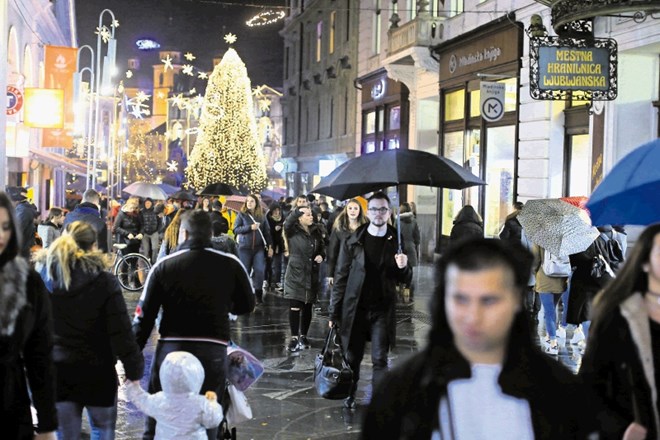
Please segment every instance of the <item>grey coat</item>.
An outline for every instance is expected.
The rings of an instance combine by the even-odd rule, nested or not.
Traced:
[[[294,215],[289,215],[285,222],[285,229],[288,242],[289,258],[284,283],[284,297],[290,299],[311,303],[315,302],[321,289],[320,264],[314,262],[314,258],[320,254],[325,260],[326,252],[325,245],[321,229],[315,224],[311,225],[307,233]]]

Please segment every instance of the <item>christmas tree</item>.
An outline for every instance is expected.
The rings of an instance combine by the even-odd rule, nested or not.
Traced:
[[[251,84],[245,65],[235,50],[230,47],[209,78],[199,123],[199,129],[195,145],[190,155],[186,175],[191,186],[199,190],[212,183],[220,182],[230,184],[236,187],[246,187],[252,192],[259,192],[266,187],[267,181],[265,164],[261,150],[258,144],[258,137],[251,92]],[[231,45],[233,38],[226,39]]]

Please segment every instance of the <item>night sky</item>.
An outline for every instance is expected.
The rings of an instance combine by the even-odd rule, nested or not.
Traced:
[[[228,46],[222,36],[230,32],[238,36],[238,40],[233,46],[245,63],[253,87],[263,84],[281,88],[283,81],[283,41],[278,32],[283,26],[283,21],[265,26],[249,27],[244,23],[264,8],[245,5],[284,5],[284,0],[206,0],[202,1],[182,0],[77,0],[76,5],[78,41],[80,47],[86,43],[96,51],[97,37],[95,33],[101,10],[111,9],[120,25],[114,33],[117,40],[117,65],[120,77],[124,77],[128,59],[134,57],[141,58],[141,74],[151,76],[151,65],[160,63],[157,51],[147,52],[138,50],[135,44],[136,40],[147,38],[158,41],[161,46],[160,50],[167,49],[193,53],[197,58],[192,62],[196,69],[211,71],[213,64],[211,59],[222,55]],[[106,26],[110,25],[110,16],[106,12],[103,22]]]

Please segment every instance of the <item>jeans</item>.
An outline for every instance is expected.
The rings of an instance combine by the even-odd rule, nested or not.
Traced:
[[[117,404],[110,407],[98,407],[84,406],[78,403],[69,401],[56,402],[57,415],[59,427],[57,433],[58,440],[79,440],[81,435],[82,413],[84,407],[87,411],[89,420],[91,429],[91,440],[114,440],[117,415]]]
[[[561,298],[563,305],[563,310],[561,320],[562,325],[566,326],[567,307],[568,303],[568,291],[566,291],[561,294],[548,293],[540,292],[539,295],[543,311],[547,334],[549,339],[556,339],[557,319],[556,306]]]
[[[252,281],[253,289],[258,290],[256,289],[262,290],[266,265],[266,256],[263,248],[252,249],[246,248],[239,248],[239,257],[249,274],[252,269]]]
[[[360,377],[360,365],[364,356],[365,345],[369,335],[371,340],[371,355],[373,367],[373,373],[372,386],[375,386],[387,372],[389,343],[388,336],[388,311],[373,311],[357,310],[356,315],[351,333],[351,338],[346,349],[346,354],[347,360],[353,371],[353,377],[354,381],[353,390],[353,395],[357,387],[357,383]]]
[[[266,280],[271,284],[280,283],[282,279],[282,265],[283,255],[280,251],[280,253],[274,253],[272,258],[267,258],[266,268],[265,273]]]
[[[227,346],[210,342],[180,341],[166,341],[158,340],[149,380],[148,393],[153,394],[162,390],[159,375],[160,366],[168,354],[175,351],[186,351],[197,357],[204,368],[205,375],[204,382],[200,391],[202,395],[207,391],[215,391],[220,402],[224,393],[226,373],[225,368],[227,353]],[[145,431],[142,439],[154,439],[156,422],[153,418],[147,417],[145,423]],[[218,434],[218,427],[207,430],[207,438],[215,440]]]
[[[155,232],[151,234],[143,234],[143,237],[141,245],[142,250],[142,254],[149,259],[152,264],[155,264],[158,256],[159,250],[159,232]]]

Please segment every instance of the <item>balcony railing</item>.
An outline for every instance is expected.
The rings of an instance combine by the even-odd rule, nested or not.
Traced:
[[[414,19],[398,27],[391,28],[388,32],[388,56],[391,56],[405,49],[416,46],[422,46],[426,47],[441,43],[445,17],[436,17],[419,15]]]

